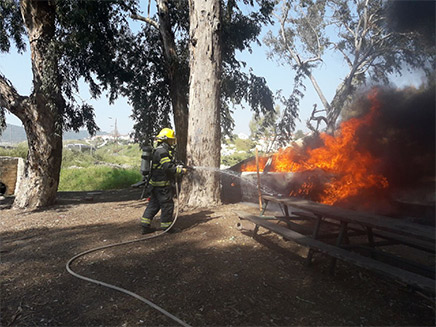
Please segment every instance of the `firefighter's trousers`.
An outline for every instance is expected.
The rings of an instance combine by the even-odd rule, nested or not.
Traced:
[[[151,194],[149,203],[143,214],[141,221],[141,225],[144,227],[149,227],[154,216],[161,210],[161,228],[166,228],[170,226],[173,220],[174,203],[173,198],[173,192],[171,186],[166,186],[162,187],[152,187]]]

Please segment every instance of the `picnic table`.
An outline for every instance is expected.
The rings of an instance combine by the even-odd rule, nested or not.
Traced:
[[[309,248],[306,263],[310,264],[315,253],[323,253],[331,256],[330,270],[333,274],[338,259],[395,279],[411,287],[435,295],[435,266],[434,262],[435,244],[435,226],[422,225],[399,219],[326,205],[302,199],[267,195],[262,195],[263,201],[263,210],[259,216],[252,215],[242,212],[238,213],[240,219],[251,221],[255,226],[252,237],[257,237],[259,227],[265,228],[287,239]],[[389,252],[386,248],[393,245],[398,245],[413,249],[424,256],[433,258],[431,265],[418,260],[416,255],[411,258],[398,253]],[[264,216],[269,203],[276,203],[281,207],[283,215]],[[286,222],[286,226],[276,223],[280,221]]]

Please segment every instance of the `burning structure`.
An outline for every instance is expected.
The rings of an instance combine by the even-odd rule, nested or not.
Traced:
[[[423,89],[408,88],[403,90],[385,89],[374,89],[359,98],[342,116],[350,118],[343,121],[334,135],[320,133],[306,139],[303,146],[294,145],[282,149],[270,156],[259,158],[262,184],[268,192],[280,193],[289,196],[303,197],[321,203],[394,216],[414,213],[434,218],[435,196],[435,91],[433,87]],[[253,158],[232,168],[243,173],[256,172],[256,163]]]

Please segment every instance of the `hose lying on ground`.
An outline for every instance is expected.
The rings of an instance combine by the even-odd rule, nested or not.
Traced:
[[[159,237],[168,232],[173,226],[176,223],[178,216],[179,205],[177,205],[174,219],[171,225],[165,230],[161,233],[155,235],[151,235],[143,238],[116,243],[110,244],[103,246],[87,250],[76,255],[69,260],[66,265],[66,270],[73,276],[83,280],[121,292],[131,296],[145,303],[154,309],[160,312],[166,316],[179,324],[183,326],[190,327],[189,325],[175,316],[165,310],[159,306],[145,298],[137,294],[130,291],[117,286],[94,279],[81,275],[73,271],[70,266],[78,258],[90,253],[109,248],[133,243],[147,240]],[[176,181],[176,189],[177,199],[179,196],[178,183]]]

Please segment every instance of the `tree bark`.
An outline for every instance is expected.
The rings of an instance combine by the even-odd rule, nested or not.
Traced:
[[[332,101],[331,102],[331,106],[327,112],[327,127],[326,132],[333,135],[336,128],[336,124],[342,110],[348,98],[352,92],[351,79],[347,77],[345,81],[339,86]]]
[[[0,75],[0,94],[1,102],[10,112],[18,117],[22,122],[26,132],[29,149],[25,166],[25,172],[14,202],[14,208],[26,208],[30,209],[49,205],[55,203],[59,179],[62,156],[62,132],[61,113],[63,103],[57,71],[57,60],[49,48],[55,34],[55,9],[50,1],[26,0],[21,0],[21,11],[29,39],[31,54],[33,81],[33,91],[29,97],[20,96],[9,82]]]
[[[219,174],[220,158],[220,141],[221,137],[220,120],[220,93],[221,71],[221,37],[220,33],[221,11],[219,0],[190,0],[190,82],[189,105],[189,116],[187,158],[187,165],[208,168],[195,170],[183,187],[182,204],[189,207],[207,207],[220,203],[220,178]]]

